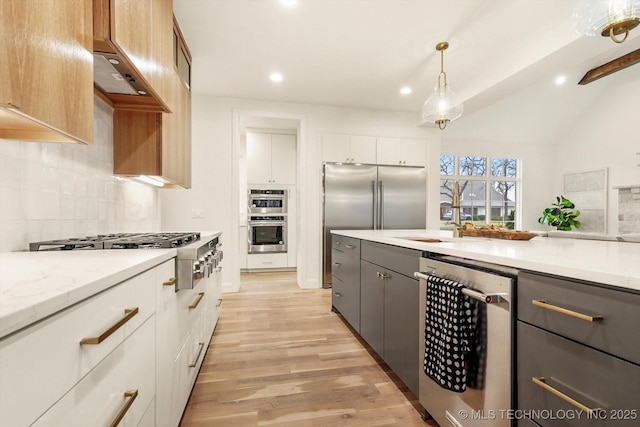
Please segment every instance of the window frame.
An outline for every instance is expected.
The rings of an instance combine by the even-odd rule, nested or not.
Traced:
[[[515,211],[514,220],[514,229],[519,229],[521,225],[522,205],[522,160],[514,156],[480,154],[482,155],[462,154],[457,154],[441,153],[439,160],[440,175],[439,188],[441,190],[443,181],[464,181],[483,182],[485,185],[485,198],[484,203],[485,215],[484,224],[489,225],[497,223],[491,220],[493,207],[491,203],[491,190],[496,182],[511,182],[515,184],[515,196],[514,207]],[[460,175],[460,159],[465,157],[480,158],[485,158],[486,167],[483,175]],[[511,159],[515,160],[515,166],[516,170],[515,177],[497,176],[492,175],[492,159]],[[447,175],[443,174],[443,165],[442,161],[445,156],[453,158],[453,175]],[[440,227],[451,222],[448,220],[444,220],[439,212]],[[475,223],[479,222],[474,220]]]

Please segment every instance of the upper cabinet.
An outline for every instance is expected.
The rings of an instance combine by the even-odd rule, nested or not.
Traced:
[[[296,139],[295,135],[247,132],[247,182],[250,184],[271,184],[292,185],[296,185]]]
[[[328,162],[357,163],[376,164],[376,138],[367,136],[343,135],[326,134],[322,136],[322,160]]]
[[[116,109],[127,109],[164,112],[171,112],[168,100],[171,90],[170,76],[174,71],[171,51],[173,32],[173,0],[93,0],[94,21],[95,85]]]
[[[377,138],[376,152],[377,154],[377,163],[383,165],[423,166],[425,166],[427,151],[427,145],[426,140],[393,138]]]
[[[172,63],[171,70],[162,86],[164,95],[172,113],[160,113],[122,109],[114,110],[114,173],[118,175],[132,176],[145,175],[163,183],[165,187],[191,188],[191,94],[187,83],[183,78],[184,73],[180,73],[179,60],[186,61],[190,71],[191,57],[176,22],[173,19],[167,22],[170,26],[166,39],[170,42],[165,46],[167,55],[171,60],[176,59],[177,63]],[[184,56],[176,55],[175,46],[181,46],[180,50]],[[170,40],[174,37],[178,38],[177,44]]]
[[[93,71],[92,40],[92,0],[63,0],[35,2],[22,0],[1,0],[0,5],[0,94],[0,138],[34,141],[93,143]]]

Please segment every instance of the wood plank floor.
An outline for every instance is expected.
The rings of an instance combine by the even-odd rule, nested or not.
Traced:
[[[331,311],[331,294],[329,289],[300,290],[295,282],[295,273],[243,273],[240,293],[224,295],[221,316],[181,423],[181,427],[237,426],[438,426],[434,422],[426,423],[420,419],[417,399],[361,340],[356,338],[340,317]]]

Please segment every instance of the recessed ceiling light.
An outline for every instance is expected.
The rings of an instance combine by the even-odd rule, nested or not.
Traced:
[[[558,75],[555,80],[555,84],[559,86],[564,84],[565,83],[567,78],[563,75]]]
[[[297,0],[279,0],[280,4],[284,6],[290,7],[295,5],[297,2]]]
[[[284,79],[283,78],[282,74],[275,72],[270,75],[270,80],[274,82],[280,82]]]
[[[408,94],[412,93],[412,89],[409,87],[406,86],[401,88],[400,93],[404,95],[408,95]]]

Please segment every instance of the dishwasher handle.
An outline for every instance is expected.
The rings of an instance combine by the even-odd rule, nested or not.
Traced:
[[[462,291],[463,294],[471,298],[478,300],[487,304],[492,304],[499,303],[509,294],[503,293],[483,293],[479,291],[474,290],[470,288],[463,288]],[[428,280],[429,276],[436,276],[432,274],[420,272],[414,272],[414,277],[418,279]]]

